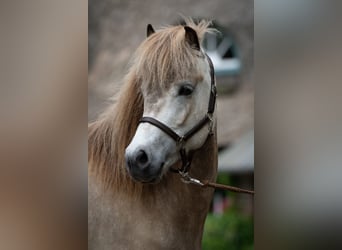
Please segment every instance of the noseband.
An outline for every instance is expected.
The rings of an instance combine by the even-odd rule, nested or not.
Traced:
[[[181,158],[182,163],[182,167],[180,169],[176,169],[170,168],[170,171],[183,174],[188,172],[190,168],[191,164],[192,157],[186,153],[185,147],[185,143],[194,135],[200,130],[207,124],[209,124],[209,131],[208,136],[213,134],[212,128],[213,124],[213,114],[215,109],[216,97],[216,90],[214,70],[213,64],[211,60],[207,54],[205,54],[210,67],[211,85],[210,97],[208,106],[208,110],[205,116],[194,126],[187,132],[182,136],[178,135],[176,132],[166,125],[156,119],[152,117],[142,117],[138,123],[149,123],[157,127],[168,135],[180,146],[180,150],[179,150]]]

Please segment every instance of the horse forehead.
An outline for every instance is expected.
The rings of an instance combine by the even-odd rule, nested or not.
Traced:
[[[170,96],[170,91],[176,84],[182,80],[180,80],[170,83],[166,85],[153,85],[149,86],[143,90],[144,102],[145,109],[152,110],[156,112],[161,109],[161,107],[165,105],[171,97]]]
[[[145,98],[144,106],[145,111],[147,111],[154,114],[158,114],[162,108],[163,107],[165,106],[165,103],[167,103],[167,99],[166,95],[159,95],[153,94],[155,95],[150,95],[146,97]]]
[[[162,97],[165,96],[162,92],[161,90],[157,91],[147,91],[147,95],[146,93],[144,97],[145,101],[145,106],[149,108],[155,106],[160,105],[163,101],[160,100],[164,98]]]
[[[182,77],[178,79],[175,78],[164,84],[155,84],[151,83],[147,84],[141,86],[145,101],[145,104],[150,103],[154,104],[159,100],[163,98],[165,98],[166,95],[170,90],[172,88],[178,84],[182,82],[188,82],[190,81],[195,86],[200,83],[204,81],[206,77],[205,76],[204,72],[200,72],[197,70],[192,70],[194,71],[189,71],[189,73],[184,77]]]

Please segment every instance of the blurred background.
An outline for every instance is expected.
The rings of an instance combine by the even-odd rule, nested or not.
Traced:
[[[155,28],[180,21],[177,12],[188,16],[211,18],[226,30],[235,42],[236,52],[228,52],[226,57],[239,60],[220,60],[230,64],[239,75],[226,75],[218,105],[219,117],[220,148],[232,148],[251,128],[252,121],[240,132],[232,126],[245,115],[252,117],[247,111],[240,111],[248,102],[234,102],[239,97],[245,96],[253,106],[253,94],[247,95],[255,90],[255,165],[254,248],[264,250],[342,249],[342,209],[342,159],[341,64],[342,58],[341,1],[254,0],[255,46],[253,64],[253,30],[253,1],[143,1],[102,2],[74,0],[47,1],[31,0],[25,1],[5,0],[0,3],[0,242],[0,249],[12,250],[87,249],[87,122],[96,118],[106,104],[107,97],[116,91],[109,86],[119,86],[130,54],[144,38],[146,23],[152,23]],[[241,198],[219,194],[216,212],[209,215],[203,248],[210,249],[207,242],[218,242],[234,249],[251,249],[251,221],[248,212],[249,202],[238,202]],[[249,183],[247,175],[241,173],[237,180],[230,171],[229,175],[220,174],[219,181],[237,182]],[[225,127],[235,131],[222,136]],[[223,105],[222,98],[233,105]],[[222,117],[238,114],[229,120]],[[226,249],[222,245],[212,249]],[[222,243],[218,239],[229,239]],[[88,41],[89,45],[89,66],[88,61]],[[216,230],[223,227],[228,230]]]
[[[202,18],[213,21],[213,26],[221,33],[206,35],[203,44],[204,48],[213,61],[217,78],[218,96],[217,106],[218,124],[219,170],[218,182],[249,189],[254,189],[254,70],[253,60],[254,26],[254,1],[226,0],[207,1],[203,0],[164,1],[150,0],[144,1],[96,0],[89,0],[88,67],[88,121],[94,120],[109,103],[109,98],[116,93],[128,68],[128,62],[133,53],[146,36],[146,27],[150,22],[155,29],[168,25],[179,24],[183,23],[182,15],[196,19]],[[203,249],[253,249],[253,196],[217,191],[214,196],[211,212],[207,218],[203,243]]]

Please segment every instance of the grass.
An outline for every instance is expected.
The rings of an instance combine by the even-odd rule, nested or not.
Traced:
[[[202,244],[202,249],[205,250],[252,250],[253,248],[253,221],[251,217],[248,217],[238,212],[237,210],[232,209],[221,215],[209,214],[206,219]]]

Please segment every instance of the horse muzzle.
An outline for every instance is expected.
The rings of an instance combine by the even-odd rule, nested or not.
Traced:
[[[133,152],[129,152],[126,150],[125,158],[126,160],[126,167],[132,178],[136,181],[144,183],[156,183],[160,181],[162,171],[164,163],[160,163],[152,159],[151,155],[143,149],[140,149]]]

